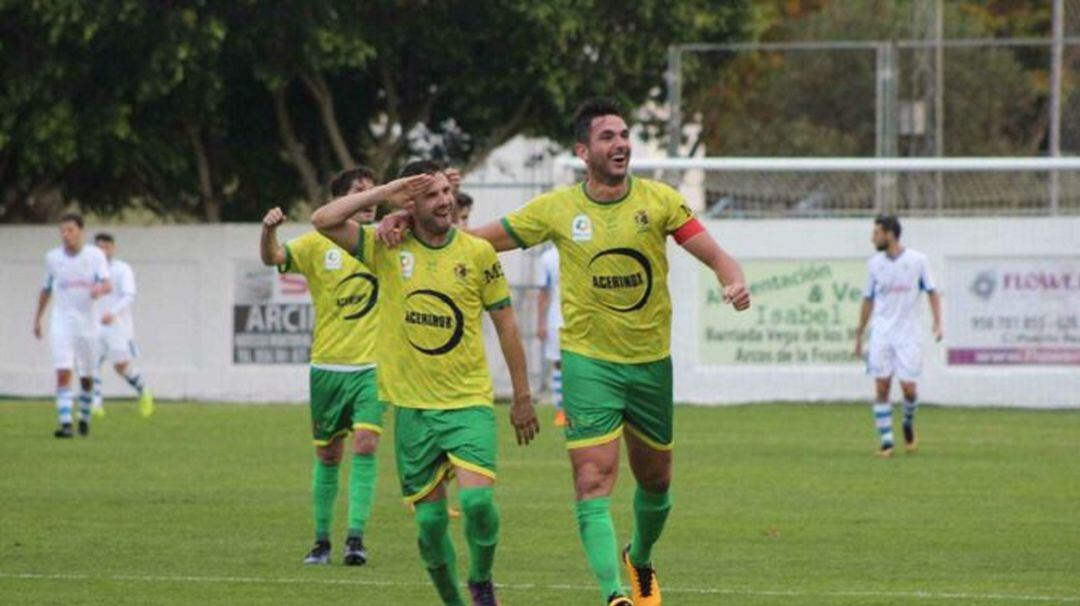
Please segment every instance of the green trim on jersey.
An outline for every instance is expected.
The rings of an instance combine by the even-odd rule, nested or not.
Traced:
[[[413,229],[413,233],[416,240],[418,242],[426,248],[433,250],[441,250],[451,245],[454,241],[457,230],[452,226],[448,231],[447,240],[442,244],[437,246],[425,242]]]
[[[500,221],[506,232],[515,242],[520,249],[527,249],[529,247],[513,228],[510,223],[507,217],[503,217]]]
[[[589,195],[587,188],[587,181],[581,181],[581,187],[582,193],[593,203],[606,206],[618,204],[626,200],[631,195],[633,186],[633,178],[629,175],[627,178],[627,190],[625,194],[617,199],[608,201],[598,200]]]
[[[485,310],[489,311],[493,311],[505,308],[510,307],[512,302],[510,297],[508,297],[489,305],[485,305]]]

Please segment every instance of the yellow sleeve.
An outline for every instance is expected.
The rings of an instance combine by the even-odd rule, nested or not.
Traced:
[[[481,241],[482,247],[478,256],[478,262],[480,269],[478,276],[480,280],[482,302],[486,310],[490,311],[509,306],[511,302],[510,289],[497,254],[489,242]]]
[[[373,225],[362,225],[359,230],[358,239],[356,250],[351,251],[352,255],[362,262],[373,267],[375,253],[376,235],[377,226]]]
[[[284,244],[285,254],[286,258],[284,264],[278,266],[279,273],[305,273],[305,266],[309,258],[310,244],[311,240],[306,234],[290,240]]]
[[[550,239],[552,218],[549,211],[549,205],[545,196],[534,199],[521,208],[503,218],[501,222],[506,231],[519,247],[525,249]]]
[[[694,214],[681,195],[675,190],[665,185],[663,189],[664,194],[663,198],[664,202],[665,218],[664,223],[665,233],[670,234],[674,233],[695,217]]]

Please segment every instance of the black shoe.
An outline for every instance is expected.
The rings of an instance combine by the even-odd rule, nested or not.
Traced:
[[[918,450],[918,439],[914,430],[913,424],[903,424],[903,432],[905,443],[905,448],[908,453],[912,453]]]
[[[492,581],[488,580],[489,581],[474,583],[470,581],[468,585],[473,606],[500,606],[495,594],[495,590]]]
[[[90,426],[88,421],[84,420],[80,420],[78,423],[78,431],[79,435],[84,437],[89,435],[90,430]]]
[[[363,566],[367,561],[367,554],[362,541],[362,537],[347,537],[345,544],[344,563],[347,566]]]
[[[63,423],[59,428],[55,430],[53,434],[55,438],[72,438],[74,434],[71,423]]]
[[[303,563],[309,565],[322,565],[330,563],[331,545],[329,541],[326,540],[316,541],[313,548],[304,558]]]

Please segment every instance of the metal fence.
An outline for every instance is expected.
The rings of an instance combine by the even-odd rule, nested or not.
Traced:
[[[712,157],[1020,157],[1080,155],[1080,0],[1054,0],[1053,29],[1048,37],[1015,39],[948,37],[940,13],[921,31],[905,30],[920,37],[906,39],[682,45],[669,49],[668,151],[671,157],[701,155]],[[1077,183],[1056,172],[1020,174],[955,175],[924,172],[899,178],[897,206],[921,212],[932,210],[948,213],[1045,212],[1072,207]],[[881,183],[862,174],[828,186],[837,211],[865,212],[866,194]],[[745,175],[740,185],[710,186],[713,191],[732,186],[744,190],[766,181],[759,196],[770,197],[769,189],[807,194],[807,176],[787,175]],[[730,184],[734,175],[724,174],[721,178]],[[881,196],[869,196],[878,206]],[[742,194],[743,201],[759,194]]]

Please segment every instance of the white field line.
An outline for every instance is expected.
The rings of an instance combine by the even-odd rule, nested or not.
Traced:
[[[1059,603],[1080,603],[1080,596],[1065,596],[954,592],[847,590],[821,591],[739,588],[700,588],[663,586],[663,592],[677,594],[812,597],[854,597],[953,600],[1014,601]],[[14,573],[0,572],[0,580],[114,581],[119,582],[164,583],[274,584],[362,586],[369,587],[427,587],[426,583],[362,579],[276,578],[266,577],[210,576],[116,575]],[[595,591],[595,587],[583,585],[561,584],[532,584],[510,583],[496,586],[509,590]]]

